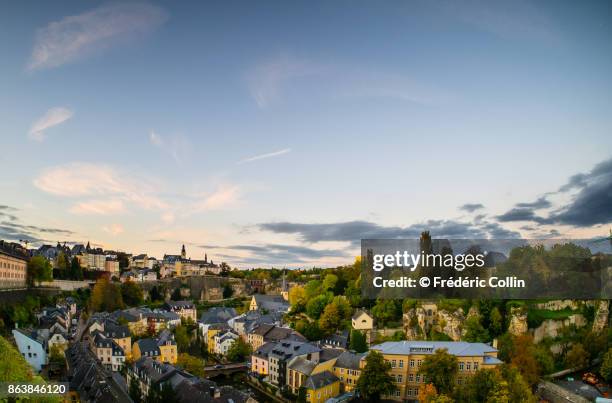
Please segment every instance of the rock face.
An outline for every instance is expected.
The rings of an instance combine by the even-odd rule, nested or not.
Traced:
[[[459,341],[461,338],[465,318],[462,308],[453,313],[443,310],[432,309],[432,307],[417,307],[410,310],[403,315],[403,329],[408,340],[422,340],[432,330],[436,332],[445,334],[455,341]]]
[[[542,324],[534,330],[534,343],[538,343],[547,337],[553,338],[557,336],[560,329],[567,326],[574,325],[577,327],[582,327],[586,325],[587,321],[585,317],[581,314],[574,314],[563,320],[558,320],[548,319],[542,322]]]
[[[461,338],[463,330],[463,325],[466,319],[464,315],[463,311],[460,307],[458,310],[453,313],[450,313],[444,310],[438,311],[438,322],[437,329],[434,325],[434,330],[447,335],[454,341],[459,341]]]
[[[510,318],[508,330],[509,333],[515,335],[521,335],[527,333],[528,329],[527,317],[527,313],[521,308],[511,308],[510,314]]]
[[[592,301],[588,300],[587,301],[579,300],[574,300],[567,299],[563,300],[554,300],[536,304],[536,308],[541,309],[555,311],[562,310],[568,308],[574,310],[580,309],[584,305],[591,306],[595,306],[597,305],[596,301]]]
[[[608,325],[609,317],[609,300],[600,300],[594,319],[592,328],[593,332],[598,332],[604,329]]]

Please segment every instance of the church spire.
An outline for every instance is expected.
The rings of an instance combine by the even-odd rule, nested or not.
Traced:
[[[182,246],[181,253],[181,257],[184,259],[186,259],[186,251],[184,243]]]

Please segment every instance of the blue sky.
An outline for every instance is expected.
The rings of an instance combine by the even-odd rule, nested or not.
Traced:
[[[413,236],[424,228],[439,236],[591,237],[605,233],[612,219],[612,90],[612,5],[608,2],[515,1],[351,2],[222,2],[79,2],[3,3],[0,15],[0,171],[0,238],[52,242],[85,242],[158,256],[187,244],[191,257],[207,254],[243,267],[266,265],[306,266],[339,264],[352,260],[357,240],[366,236]]]

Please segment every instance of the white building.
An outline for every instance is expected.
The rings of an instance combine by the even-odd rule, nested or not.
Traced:
[[[214,337],[214,353],[224,356],[226,355],[229,349],[239,337],[239,335],[230,330],[226,330],[228,331],[218,333]]]
[[[47,364],[47,344],[42,334],[35,330],[29,330],[16,328],[12,332],[18,349],[28,363],[33,367],[35,371],[40,372],[43,366]]]

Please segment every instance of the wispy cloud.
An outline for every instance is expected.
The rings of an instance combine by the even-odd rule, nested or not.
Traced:
[[[167,203],[156,195],[156,186],[150,179],[143,177],[138,177],[106,165],[79,162],[75,162],[46,169],[34,180],[34,185],[42,191],[55,195],[65,197],[80,197],[85,199],[75,204],[70,210],[75,213],[86,214],[109,214],[123,211],[124,203],[128,203],[139,208],[148,210],[163,209],[168,207]],[[105,197],[109,199],[101,200]]]
[[[286,148],[284,149],[268,153],[258,155],[246,158],[239,161],[238,164],[243,164],[252,162],[260,160],[274,157],[282,155],[291,152],[291,148]]]
[[[94,53],[153,31],[167,20],[167,13],[160,7],[146,3],[123,2],[109,5],[105,5],[78,15],[68,16],[58,21],[52,22],[38,31],[28,66],[28,70],[33,70],[56,67],[82,59]]]
[[[115,223],[107,226],[103,227],[103,231],[104,231],[114,236],[118,235],[124,232],[124,227],[120,224]]]
[[[240,187],[236,185],[220,185],[214,192],[201,194],[192,206],[191,211],[195,212],[199,212],[224,209],[233,207],[240,203],[242,192]]]
[[[169,153],[172,158],[179,164],[181,164],[191,151],[191,143],[185,136],[179,135],[175,135],[168,137],[164,137],[152,130],[149,134],[149,140],[151,144],[163,151]]]
[[[30,139],[31,138],[38,141],[43,141],[45,138],[45,131],[50,128],[59,125],[73,117],[74,113],[72,110],[64,107],[56,107],[50,109],[33,124],[29,132]]]
[[[252,96],[258,106],[263,109],[267,108],[273,103],[281,98],[282,91],[287,83],[292,80],[311,75],[316,74],[322,71],[322,67],[309,61],[286,56],[282,56],[262,63],[256,66],[248,73],[247,78],[249,88]]]

